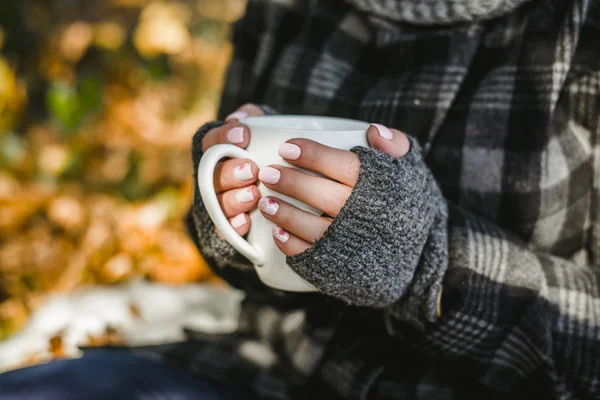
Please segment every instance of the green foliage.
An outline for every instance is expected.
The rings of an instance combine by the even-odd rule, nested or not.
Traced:
[[[0,166],[7,168],[11,168],[16,166],[26,157],[27,147],[25,140],[23,138],[12,132],[8,132],[0,137]]]
[[[47,91],[46,98],[46,105],[53,118],[61,124],[61,127],[67,131],[72,131],[79,127],[86,117],[90,115],[100,105],[102,97],[102,86],[99,79],[92,77],[83,79],[76,89],[75,88],[63,82],[55,82],[51,84]]]

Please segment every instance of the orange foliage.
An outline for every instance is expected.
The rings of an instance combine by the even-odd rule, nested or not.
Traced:
[[[231,55],[230,24],[244,12],[245,0],[111,0],[95,2],[84,0],[6,0],[7,9],[16,11],[12,18],[0,23],[0,340],[25,323],[30,312],[41,305],[47,294],[72,290],[83,285],[110,284],[141,277],[173,284],[214,279],[181,223],[191,202],[193,187],[189,147],[195,128],[214,118],[227,64]],[[91,343],[118,343],[116,332],[109,332],[103,338],[90,338]],[[61,356],[61,340],[59,336],[50,342],[55,356]],[[32,48],[20,48],[27,38]]]

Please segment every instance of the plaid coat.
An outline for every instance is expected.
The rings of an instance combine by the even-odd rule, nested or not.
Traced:
[[[190,332],[190,341],[152,349],[167,359],[209,378],[227,381],[264,398],[390,399],[445,398],[600,398],[600,221],[599,217],[600,155],[600,2],[592,0],[528,2],[489,20],[423,26],[369,11],[363,0],[360,7],[340,0],[249,0],[247,13],[234,27],[235,52],[222,98],[221,117],[247,102],[266,104],[283,113],[341,116],[382,123],[409,133],[420,142],[427,163],[438,182],[449,205],[449,265],[443,284],[441,318],[418,332],[398,320],[393,306],[380,310],[351,307],[319,294],[281,293],[261,285],[250,265],[231,254],[212,253],[207,220],[198,195],[188,221],[192,235],[219,275],[247,293],[239,333],[216,337]]]

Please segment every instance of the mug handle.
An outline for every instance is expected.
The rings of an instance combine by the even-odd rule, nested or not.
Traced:
[[[239,235],[231,225],[221,209],[214,187],[214,173],[217,163],[224,157],[252,159],[251,155],[245,150],[239,147],[228,144],[219,144],[208,149],[203,155],[199,164],[197,177],[200,194],[206,209],[211,219],[217,228],[228,242],[239,252],[255,265],[262,265],[266,262],[263,252],[257,249]]]

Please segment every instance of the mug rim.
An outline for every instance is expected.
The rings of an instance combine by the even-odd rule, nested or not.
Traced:
[[[246,125],[251,128],[259,128],[263,130],[282,131],[282,130],[296,132],[326,132],[330,133],[339,132],[365,132],[370,125],[370,123],[363,121],[353,119],[337,117],[303,115],[281,114],[271,115],[253,116],[240,120],[241,123]],[[261,121],[279,119],[287,119],[285,118],[300,120],[315,120],[315,119],[332,123],[344,123],[354,125],[353,127],[347,129],[341,128],[332,129],[298,128],[291,128],[266,124],[254,123],[257,121]],[[359,130],[358,126],[362,126]]]

